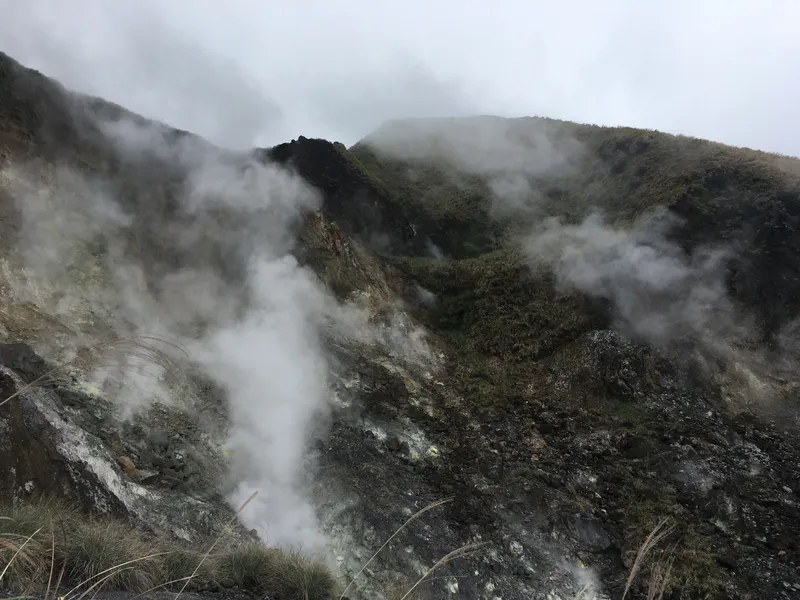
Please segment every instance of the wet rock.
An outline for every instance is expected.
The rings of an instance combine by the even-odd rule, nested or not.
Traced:
[[[25,383],[30,383],[46,374],[49,371],[44,360],[34,352],[32,348],[26,344],[20,343],[12,343],[6,344],[4,343],[0,345],[0,363],[13,371],[19,375]]]
[[[611,547],[611,541],[607,533],[599,522],[589,519],[577,517],[570,521],[570,529],[575,539],[584,547],[591,552],[603,552]]]
[[[627,436],[621,446],[620,450],[627,458],[634,459],[643,459],[658,454],[660,449],[656,441],[649,438],[635,436]]]
[[[162,474],[159,481],[160,486],[170,489],[176,489],[180,486],[183,486],[184,482],[183,479],[177,476],[169,474]]]
[[[735,557],[728,553],[729,554],[721,554],[716,557],[717,562],[723,567],[728,570],[732,572],[736,572],[738,568],[738,563]]]
[[[151,485],[157,482],[159,475],[158,471],[150,470],[141,470],[141,469],[137,471],[138,475],[138,479],[142,484],[147,485]]]
[[[34,387],[23,390],[25,384],[17,375],[5,366],[0,366],[0,396],[4,398],[16,393],[17,397],[0,408],[0,431],[4,433],[0,451],[0,493],[7,501],[14,500],[34,489],[45,493],[52,490],[104,512],[119,515],[127,514],[124,504],[103,482],[104,475],[114,479],[113,461],[107,458],[108,472],[98,472],[82,460],[79,448],[91,440],[82,430],[70,427],[59,414],[60,401],[53,392]],[[30,353],[25,351],[21,360],[25,364],[32,362]]]
[[[65,405],[76,408],[80,408],[87,405],[87,400],[86,395],[70,389],[61,387],[56,389],[56,392],[59,396]]]
[[[548,423],[538,423],[538,429],[541,434],[546,435],[552,434],[556,429],[555,425]]]
[[[162,431],[156,430],[152,430],[148,436],[147,441],[149,445],[153,447],[154,451],[163,450],[167,448],[169,441],[167,434]]]

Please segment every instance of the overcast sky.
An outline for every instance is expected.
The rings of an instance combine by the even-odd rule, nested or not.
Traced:
[[[511,116],[541,115],[585,122],[654,128],[800,156],[800,0],[481,0],[175,0],[0,0],[0,49],[73,88],[110,99],[143,114],[204,135],[229,146],[269,145],[304,135],[338,140],[350,145],[385,121],[395,117],[488,114]]]

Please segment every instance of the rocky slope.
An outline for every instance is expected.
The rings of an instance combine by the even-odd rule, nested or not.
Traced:
[[[800,180],[797,160],[652,132],[592,127],[542,119],[393,122],[352,148],[307,137],[241,157],[107,103],[77,95],[0,53],[0,220],[3,254],[3,398],[20,393],[0,408],[0,494],[19,503],[41,491],[78,499],[86,510],[108,513],[159,534],[197,542],[215,534],[241,494],[240,479],[278,489],[264,510],[269,526],[243,515],[242,537],[252,526],[272,544],[315,543],[304,498],[318,519],[332,564],[346,582],[407,517],[438,498],[454,499],[414,521],[350,588],[350,597],[382,598],[458,547],[477,544],[474,553],[442,565],[419,589],[432,598],[498,599],[597,597],[619,598],[639,547],[663,517],[670,533],[646,563],[629,597],[645,597],[648,577],[671,560],[667,598],[790,598],[800,596],[800,457],[794,319],[798,317]],[[190,357],[160,344],[170,365],[156,390],[118,365],[131,352],[123,340],[145,333],[179,341]],[[324,371],[324,403],[309,401],[320,391],[303,383],[316,368]],[[116,339],[102,359],[74,348]],[[95,389],[98,362],[116,375]],[[69,365],[30,387],[24,387],[64,359]],[[265,259],[264,280],[253,275],[256,260]],[[279,339],[260,346],[262,327]]]

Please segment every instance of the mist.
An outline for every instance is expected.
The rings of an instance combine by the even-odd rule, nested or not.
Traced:
[[[0,49],[75,89],[114,101],[134,111],[200,134],[224,146],[271,145],[304,135],[354,143],[390,119],[478,115],[520,116],[539,115],[578,122],[650,128],[794,155],[800,154],[796,107],[800,101],[800,88],[784,75],[798,70],[799,42],[793,28],[800,6],[784,0],[768,0],[762,11],[747,0],[701,0],[644,5],[626,0],[607,6],[581,0],[550,4],[502,0],[498,4],[439,2],[434,9],[415,0],[385,7],[360,0],[343,0],[335,5],[232,0],[223,4],[202,0],[189,5],[140,0],[120,4],[93,0],[72,4],[49,0],[28,3],[0,0],[4,17],[0,27]],[[781,80],[782,94],[764,94]]]
[[[120,5],[88,0],[77,7],[54,2],[22,3],[1,0],[0,50],[77,90],[107,98],[141,114],[203,136],[174,139],[164,128],[125,118],[97,123],[132,176],[161,164],[156,183],[182,181],[175,197],[130,197],[114,180],[58,166],[43,173],[38,163],[9,165],[0,175],[21,213],[19,248],[22,270],[13,293],[35,302],[79,332],[74,343],[95,342],[109,333],[161,335],[187,351],[188,361],[225,392],[229,462],[224,488],[233,509],[254,491],[260,492],[239,517],[268,544],[317,551],[326,544],[310,493],[307,447],[329,419],[328,383],[330,359],[319,338],[327,330],[428,363],[434,358],[419,329],[397,316],[375,327],[361,310],[337,303],[319,279],[292,256],[298,225],[321,204],[318,194],[292,172],[234,152],[306,135],[353,143],[373,131],[366,141],[394,157],[413,162],[443,161],[460,176],[480,175],[489,183],[494,217],[528,216],[542,204],[536,178],[580,170],[586,153],[564,124],[536,119],[504,122],[492,117],[475,117],[442,135],[448,116],[537,115],[597,123],[655,128],[800,155],[796,110],[800,87],[789,82],[781,95],[761,93],[798,66],[795,6],[754,13],[742,2],[646,9],[628,2],[611,9],[590,3],[526,8],[516,2],[493,8],[452,4],[424,10],[409,3],[389,8],[356,2],[300,8],[239,1],[188,6],[144,1]],[[732,251],[720,246],[687,253],[668,240],[669,221],[660,218],[633,232],[612,227],[597,213],[576,225],[550,219],[526,237],[528,260],[553,268],[560,288],[609,301],[616,329],[663,349],[689,340],[711,358],[738,356],[736,344],[750,336],[750,325],[728,296],[723,275]],[[118,403],[124,418],[134,419],[156,402],[172,402],[171,390],[145,361],[130,360],[117,366],[101,365],[90,374]],[[789,324],[780,341],[785,349],[796,351],[796,324]],[[430,291],[418,287],[419,301],[431,305],[438,300]],[[430,255],[442,259],[443,251],[431,244]]]
[[[72,89],[116,102],[130,110],[200,135],[222,146],[239,150],[251,147],[259,133],[266,134],[280,129],[282,117],[280,109],[246,74],[238,63],[208,48],[180,28],[170,26],[140,3],[121,4],[109,12],[102,4],[89,1],[69,10],[75,20],[62,13],[58,4],[45,2],[34,5],[12,18],[3,20],[10,28],[3,32],[4,43],[2,48],[27,67],[37,68]],[[81,30],[89,31],[90,35],[80,35]],[[4,10],[15,10],[10,6],[3,6]]]
[[[664,350],[693,346],[707,361],[743,359],[742,346],[752,345],[757,330],[752,317],[734,303],[727,290],[726,271],[736,257],[735,248],[723,245],[699,247],[688,253],[668,236],[681,223],[677,217],[666,211],[644,215],[631,227],[617,227],[606,222],[599,206],[586,205],[587,216],[576,225],[548,215],[561,210],[556,201],[542,197],[541,181],[556,176],[578,177],[583,170],[596,168],[596,159],[575,135],[572,124],[540,118],[504,119],[489,116],[466,119],[413,119],[390,122],[362,141],[381,155],[401,160],[412,170],[440,164],[455,186],[468,185],[466,178],[476,176],[487,183],[492,202],[488,216],[512,222],[524,238],[523,246],[529,261],[553,270],[560,292],[576,292],[608,302],[614,326],[622,334]],[[788,328],[781,344],[790,347]]]
[[[666,233],[678,222],[667,214],[647,216],[646,226],[631,230],[617,229],[605,223],[601,215],[595,212],[578,225],[567,225],[555,218],[548,219],[529,239],[527,249],[532,260],[550,265],[556,273],[558,284],[563,291],[577,290],[585,294],[610,301],[616,326],[622,333],[664,349],[680,341],[698,342],[709,349],[718,347],[734,337],[741,339],[746,330],[728,296],[724,278],[727,262],[732,256],[729,250],[722,248],[701,248],[687,254],[676,244],[667,240]]]
[[[186,350],[188,360],[226,392],[227,446],[231,457],[227,483],[231,505],[237,508],[254,489],[260,493],[241,515],[242,522],[271,544],[317,551],[325,545],[305,483],[307,443],[327,414],[327,358],[318,341],[323,319],[350,313],[338,305],[314,273],[298,264],[292,254],[296,224],[320,203],[318,194],[294,174],[279,167],[223,152],[192,136],[175,145],[163,127],[126,119],[97,123],[132,171],[155,160],[184,178],[176,214],[158,213],[159,196],[147,197],[152,216],[143,215],[110,179],[80,173],[63,165],[49,171],[38,164],[7,166],[3,178],[22,216],[17,248],[27,280],[18,279],[18,296],[25,293],[82,332],[81,343],[102,341],[101,332],[86,325],[87,320],[106,322],[118,335],[158,335]],[[114,366],[100,365],[91,375],[120,407],[124,418],[134,418],[154,402],[172,402],[169,389],[146,361],[113,356]],[[191,258],[190,264],[174,263],[161,255],[173,251]],[[136,183],[151,194],[160,186],[157,178]],[[131,241],[146,234],[152,241],[140,246]],[[341,319],[342,328],[355,326],[357,318]],[[205,261],[206,253],[223,258]],[[176,361],[187,359],[172,351]]]
[[[587,153],[582,143],[575,138],[570,124],[539,118],[506,119],[492,116],[480,116],[464,119],[406,119],[389,122],[365,138],[363,143],[383,156],[408,163],[411,177],[415,168],[427,168],[434,164],[445,167],[444,174],[455,186],[467,188],[470,183],[464,177],[477,176],[486,181],[492,197],[491,214],[499,218],[529,215],[539,207],[541,201],[536,179],[544,175],[573,174],[586,163]]]

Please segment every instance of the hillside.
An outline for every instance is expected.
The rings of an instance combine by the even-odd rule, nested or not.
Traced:
[[[800,390],[796,324],[800,307],[800,160],[651,131],[597,127],[537,118],[392,121],[351,148],[311,137],[238,155],[95,98],[83,97],[0,53],[0,230],[3,278],[0,299],[2,399],[16,394],[0,407],[0,498],[13,516],[42,496],[67,500],[79,507],[69,535],[80,537],[82,519],[107,517],[142,544],[201,556],[249,494],[258,491],[190,590],[201,596],[239,592],[261,597],[327,599],[346,584],[405,520],[437,499],[452,500],[416,518],[348,588],[349,598],[397,598],[442,557],[462,547],[467,555],[446,560],[416,590],[431,599],[621,598],[638,552],[663,518],[666,535],[642,564],[627,598],[645,598],[663,582],[667,598],[794,598],[800,591],[800,442]],[[111,581],[131,596],[165,577],[161,571]],[[239,560],[258,540],[286,550],[302,546],[308,560],[281,553]],[[102,568],[77,568],[66,540],[63,560],[73,585]],[[18,572],[15,579],[48,584],[46,575]],[[0,543],[0,566],[10,556]]]

